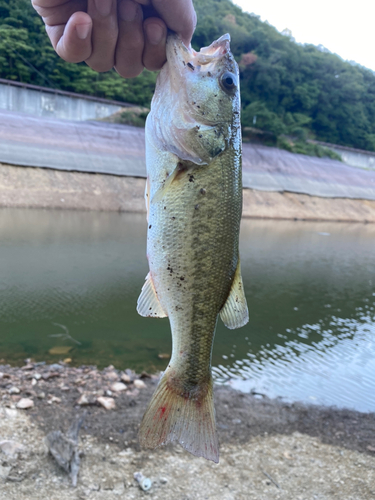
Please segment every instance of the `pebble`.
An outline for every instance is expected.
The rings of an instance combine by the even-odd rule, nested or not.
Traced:
[[[13,467],[8,467],[0,465],[0,479],[6,480],[12,468]]]
[[[19,394],[21,392],[20,389],[14,386],[12,387],[8,390],[9,394]]]
[[[132,379],[131,378],[128,374],[124,373],[121,376],[121,380],[126,383],[131,383]]]
[[[111,385],[111,390],[115,392],[119,392],[123,391],[127,389],[127,387],[124,383],[120,382],[116,382]]]
[[[0,372],[0,378],[1,380],[4,376],[4,373],[2,372]]]
[[[137,379],[133,382],[135,388],[140,389],[146,388],[147,387],[145,383],[141,380]]]
[[[21,444],[15,441],[9,440],[3,440],[5,441],[0,441],[0,450],[6,455],[13,458],[14,457],[19,453],[23,451],[25,447]]]
[[[118,376],[116,372],[112,371],[111,371],[107,373],[106,372],[105,378],[109,380],[117,381],[119,377]]]
[[[87,398],[86,394],[82,394],[78,400],[77,399],[77,404],[83,406],[89,405],[90,403],[88,397]]]
[[[32,399],[27,398],[23,398],[17,403],[16,408],[21,409],[28,409],[34,407],[34,403]]]
[[[115,401],[113,398],[107,397],[98,397],[97,400],[97,402],[107,410],[114,410],[116,407]]]

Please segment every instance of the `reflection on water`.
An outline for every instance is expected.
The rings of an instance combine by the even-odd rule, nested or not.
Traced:
[[[219,322],[213,356],[214,373],[218,382],[225,382],[243,390],[296,400],[350,407],[363,411],[375,411],[374,385],[375,379],[375,226],[360,224],[244,220],[241,229],[241,260],[250,313],[250,323],[240,330],[228,330]],[[139,370],[164,369],[167,361],[157,356],[171,351],[168,320],[140,318],[135,311],[135,304],[147,271],[145,252],[146,224],[143,215],[114,213],[1,209],[0,214],[0,357],[15,365],[28,356],[38,360],[55,361],[62,357],[48,353],[52,347],[71,346],[69,355],[75,364],[96,364],[102,367],[111,363],[120,368],[130,367]],[[65,329],[80,345],[68,338]]]

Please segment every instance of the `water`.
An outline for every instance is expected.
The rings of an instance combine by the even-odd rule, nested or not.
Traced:
[[[313,222],[243,220],[241,230],[241,257],[244,281],[250,312],[250,323],[240,330],[228,330],[219,322],[213,354],[214,375],[217,381],[228,383],[237,388],[291,401],[301,401],[354,408],[360,411],[375,411],[375,225]],[[97,364],[100,368],[112,363],[117,367],[152,371],[164,369],[168,360],[158,356],[172,352],[168,319],[141,318],[135,311],[135,304],[147,272],[145,252],[146,226],[144,215],[90,212],[0,209],[0,359],[12,364],[21,364],[26,357],[51,362],[70,356],[73,364]],[[52,355],[50,349],[63,346],[71,349],[67,355]]]

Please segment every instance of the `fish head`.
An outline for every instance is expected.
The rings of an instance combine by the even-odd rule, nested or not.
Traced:
[[[240,134],[240,99],[238,66],[230,50],[230,34],[224,35],[207,47],[203,48],[198,52],[186,46],[176,34],[170,34],[167,39],[167,62],[160,72],[150,114],[150,123],[153,122],[153,134],[163,148],[174,153],[181,159],[192,161],[198,164],[205,164],[227,147],[232,137]]]

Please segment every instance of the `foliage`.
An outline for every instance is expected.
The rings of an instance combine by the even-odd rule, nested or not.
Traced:
[[[242,124],[247,127],[255,127],[279,137],[280,145],[284,144],[283,135],[292,137],[293,150],[312,151],[307,138],[375,151],[375,74],[365,68],[344,61],[337,56],[320,47],[296,44],[289,33],[282,34],[267,23],[262,22],[256,15],[244,13],[229,0],[194,0],[199,22],[192,43],[195,49],[207,45],[227,31],[232,35],[231,48],[241,68]],[[0,0],[0,77],[133,103],[143,106],[149,106],[155,84],[156,74],[146,71],[134,79],[123,80],[114,70],[106,73],[97,74],[84,64],[69,64],[60,59],[54,52],[46,35],[43,23],[31,6],[30,0]],[[322,152],[314,147],[315,155]]]

